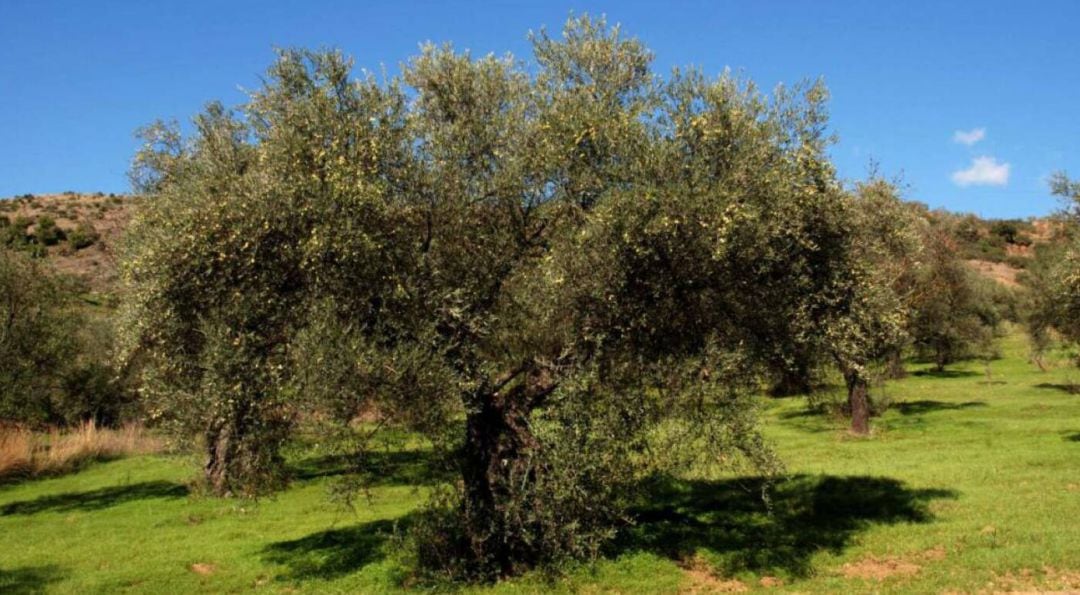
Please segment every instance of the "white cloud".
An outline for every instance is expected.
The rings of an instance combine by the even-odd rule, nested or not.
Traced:
[[[1011,167],[1009,163],[999,163],[994,157],[982,156],[974,158],[969,168],[956,171],[952,175],[952,181],[959,186],[964,187],[972,185],[985,185],[1002,186],[1008,183]]]
[[[969,131],[965,131],[959,130],[954,133],[953,138],[954,142],[968,146],[972,146],[985,138],[986,134],[986,128],[976,128]]]

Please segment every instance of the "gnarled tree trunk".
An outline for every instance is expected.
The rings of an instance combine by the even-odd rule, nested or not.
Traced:
[[[461,467],[465,493],[463,504],[466,530],[472,555],[502,575],[515,574],[514,562],[529,564],[533,557],[533,548],[518,529],[526,520],[521,516],[536,504],[530,496],[536,476],[536,469],[531,466],[531,454],[539,451],[540,445],[528,425],[529,408],[522,403],[493,394],[479,397],[480,407],[466,417],[466,440],[462,455]]]
[[[206,461],[204,467],[204,475],[207,486],[214,495],[222,496],[231,495],[231,479],[230,467],[233,461],[235,448],[233,438],[233,429],[230,423],[215,422],[210,425],[206,432]]]

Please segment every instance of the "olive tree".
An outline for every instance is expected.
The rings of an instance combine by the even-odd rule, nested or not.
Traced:
[[[901,200],[896,186],[874,174],[867,181],[858,183],[850,194],[852,235],[848,269],[850,286],[848,306],[831,330],[835,336],[829,350],[844,379],[847,391],[847,410],[851,417],[853,434],[868,434],[871,411],[869,387],[873,367],[883,364],[894,367],[909,339],[908,329],[911,317],[911,307],[915,300],[915,278],[921,264],[926,223],[911,204]]]
[[[1034,344],[1036,361],[1044,350],[1051,344],[1052,333],[1071,344],[1080,341],[1080,263],[1080,246],[1077,232],[1080,228],[1080,183],[1072,180],[1063,173],[1058,173],[1051,179],[1051,191],[1063,201],[1063,207],[1058,214],[1060,225],[1053,243],[1039,246],[1034,261],[1025,275],[1029,301],[1026,323]]]
[[[363,411],[369,428],[401,427],[425,433],[453,462],[461,481],[439,495],[415,530],[420,564],[455,577],[490,578],[559,559],[594,555],[622,520],[642,478],[686,466],[748,462],[767,469],[774,462],[754,426],[751,399],[767,372],[796,353],[817,352],[852,331],[842,324],[858,301],[850,205],[827,159],[825,92],[820,84],[763,95],[747,82],[676,71],[664,81],[652,73],[648,49],[600,21],[571,19],[560,38],[533,35],[535,65],[429,45],[394,79],[350,78],[350,62],[338,54],[283,51],[260,89],[235,113],[214,103],[198,119],[191,139],[162,124],[150,129],[133,176],[149,196],[132,226],[124,272],[128,285],[128,349],[149,361],[147,385],[161,415],[205,436],[208,482],[220,493],[270,488],[281,475],[280,447],[297,412],[309,408],[347,423]]]
[[[955,242],[941,231],[931,229],[925,240],[925,260],[915,279],[910,332],[917,352],[933,361],[938,372],[943,371],[946,365],[965,357],[989,352],[1000,317],[989,297],[982,289],[982,285],[990,282],[983,279],[959,258]]]
[[[69,361],[78,352],[74,336],[79,319],[70,311],[69,301],[61,285],[36,262],[20,252],[0,247],[0,363],[0,420],[37,425],[64,421],[57,410],[57,403],[62,397],[65,374]]]

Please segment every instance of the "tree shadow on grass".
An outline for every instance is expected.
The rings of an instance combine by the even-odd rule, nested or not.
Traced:
[[[128,502],[138,500],[162,498],[179,498],[188,495],[188,488],[184,485],[163,481],[152,481],[120,486],[115,486],[82,492],[73,492],[39,497],[35,499],[9,503],[0,508],[0,516],[17,515],[29,515],[45,512],[93,511],[100,510]]]
[[[1080,432],[1076,432],[1074,433],[1066,433],[1064,436],[1064,440],[1072,442],[1080,442]]]
[[[921,377],[925,377],[941,379],[963,378],[984,375],[977,372],[966,370],[953,370],[949,369],[937,371],[931,368],[929,369],[918,370],[911,373],[912,376]]]
[[[1073,395],[1080,394],[1080,384],[1070,383],[1041,383],[1034,386],[1037,388],[1055,390]]]
[[[63,579],[68,573],[54,565],[46,565],[42,566],[27,566],[10,569],[0,568],[0,592],[9,595],[27,595],[44,593],[49,585]]]
[[[378,450],[363,453],[362,458],[347,454],[334,454],[303,459],[290,466],[290,474],[295,480],[304,481],[327,477],[341,476],[358,472],[362,476],[364,485],[371,487],[391,485],[431,485],[451,479],[452,474],[444,465],[440,465],[431,451],[407,450],[394,451]]]
[[[847,477],[798,475],[779,482],[770,488],[762,478],[715,481],[659,481],[647,501],[637,512],[638,523],[621,534],[614,553],[645,550],[683,563],[701,550],[718,560],[719,570],[728,575],[745,570],[802,576],[811,573],[810,558],[819,551],[841,552],[857,532],[875,524],[932,521],[927,504],[933,499],[958,497],[956,491],[941,489],[910,489],[892,478],[856,476]]]
[[[985,401],[970,401],[959,403],[954,403],[932,400],[915,400],[895,403],[891,406],[904,415],[916,415],[945,410],[959,410],[971,408],[986,407],[987,405]]]
[[[265,560],[288,567],[288,573],[278,578],[287,580],[332,579],[358,571],[366,565],[386,558],[388,543],[395,531],[403,528],[410,521],[408,516],[394,520],[378,520],[349,527],[322,531],[297,539],[270,544],[264,549]]]

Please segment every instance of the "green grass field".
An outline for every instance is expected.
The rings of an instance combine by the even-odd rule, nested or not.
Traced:
[[[600,562],[569,569],[563,577],[528,576],[475,591],[516,592],[711,592],[757,590],[812,592],[957,592],[1080,589],[1080,398],[1065,389],[1080,373],[1062,361],[1045,373],[1028,362],[1025,338],[1016,332],[1000,342],[1004,357],[993,363],[990,383],[980,362],[962,363],[938,376],[913,363],[911,376],[883,388],[894,403],[867,440],[850,438],[842,422],[807,413],[805,398],[764,400],[763,425],[791,477],[772,488],[770,510],[761,503],[758,479],[747,477],[686,481],[656,487],[656,496]],[[381,481],[353,512],[334,505],[326,496],[334,467],[316,459],[298,460],[299,478],[288,491],[257,503],[190,496],[184,484],[194,473],[192,459],[150,456],[96,464],[77,474],[0,487],[0,592],[151,592],[235,591],[374,592],[400,590],[407,576],[391,545],[391,535],[423,501],[432,481],[421,453],[388,453],[411,464]]]

